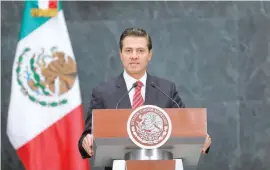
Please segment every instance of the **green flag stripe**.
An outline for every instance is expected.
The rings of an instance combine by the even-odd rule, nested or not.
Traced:
[[[19,40],[23,39],[25,37],[33,31],[39,27],[51,18],[52,17],[32,17],[31,14],[31,9],[34,8],[38,8],[38,1],[36,0],[27,0],[25,3],[23,15],[21,27],[20,31]],[[62,5],[60,1],[60,0],[58,2],[58,11],[62,10]]]

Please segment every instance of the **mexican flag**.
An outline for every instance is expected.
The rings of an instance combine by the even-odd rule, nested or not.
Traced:
[[[23,18],[12,71],[12,82],[11,93],[7,124],[7,134],[12,145],[16,151],[26,170],[89,170],[89,165],[88,160],[83,160],[78,149],[78,142],[84,128],[83,119],[83,115],[80,92],[76,61],[72,48],[68,32],[65,21],[63,10],[60,2],[53,0],[48,0],[36,1],[32,0],[25,3]]]

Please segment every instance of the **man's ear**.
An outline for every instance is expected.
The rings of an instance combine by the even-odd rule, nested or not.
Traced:
[[[152,58],[152,50],[150,50],[148,60],[149,62]]]
[[[122,59],[122,53],[120,48],[119,53],[121,61]]]

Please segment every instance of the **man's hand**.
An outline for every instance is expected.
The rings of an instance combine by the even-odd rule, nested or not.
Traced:
[[[93,144],[94,138],[92,134],[88,134],[84,137],[82,145],[86,152],[92,157],[94,154],[93,149],[92,145],[93,147]]]
[[[204,145],[202,152],[204,154],[206,154],[206,150],[210,147],[211,143],[211,138],[207,133],[207,135]]]

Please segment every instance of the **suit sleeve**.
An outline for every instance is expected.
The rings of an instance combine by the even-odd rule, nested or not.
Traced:
[[[210,145],[209,147],[206,151],[205,153],[208,154],[210,150]]]
[[[185,108],[185,105],[178,93],[178,92],[174,83],[172,83],[172,87],[171,90],[172,88],[171,95],[173,100],[176,101],[176,102],[179,106],[181,108]],[[173,101],[172,106],[172,108],[178,108],[178,107]]]
[[[85,122],[85,129],[80,138],[78,143],[78,147],[81,155],[83,159],[87,158],[91,158],[90,157],[87,153],[82,146],[82,143],[84,138],[87,134],[91,134],[92,132],[92,110],[95,109],[102,109],[103,107],[103,103],[101,99],[100,94],[96,89],[93,89],[92,94],[91,102],[90,103],[89,110],[88,110]]]

